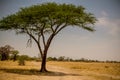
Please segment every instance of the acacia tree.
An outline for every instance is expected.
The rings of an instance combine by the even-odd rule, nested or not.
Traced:
[[[52,41],[57,34],[66,27],[69,27],[71,25],[77,27],[82,28],[89,31],[94,31],[94,26],[93,26],[96,21],[96,19],[93,14],[87,12],[84,7],[80,6],[76,6],[71,4],[65,4],[49,3],[45,3],[43,4],[35,5],[28,7],[22,8],[16,13],[3,18],[0,22],[0,29],[3,30],[14,30],[18,33],[16,34],[25,34],[29,35],[28,44],[33,42],[32,41],[33,39],[36,43],[38,47],[42,60],[41,67],[40,71],[42,72],[46,72],[46,59],[48,50]]]

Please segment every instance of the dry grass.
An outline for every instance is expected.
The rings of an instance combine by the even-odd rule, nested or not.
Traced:
[[[26,61],[26,65],[24,66],[19,66],[17,60],[16,62],[10,61],[0,61],[0,80],[49,80],[47,79],[52,80],[59,80],[59,77],[55,77],[58,76],[65,76],[66,74],[58,72],[51,72],[53,71],[45,73],[41,73],[39,72],[40,68],[40,62],[28,61]]]
[[[79,62],[49,62],[50,65],[53,65],[62,67],[76,70],[88,72],[90,71],[91,72],[103,74],[113,75],[118,76],[120,76],[120,63],[96,63],[92,62],[94,63]]]
[[[29,80],[27,79],[32,80],[49,80],[47,79],[52,80],[74,80],[72,79],[77,80],[120,80],[120,63],[92,63],[76,62],[52,62],[54,61],[47,62],[47,66],[49,70],[53,71],[48,73],[41,73],[39,72],[40,66],[40,62],[28,61],[27,61],[25,66],[20,66],[19,67],[18,62],[8,61],[0,61],[0,80]],[[54,72],[54,71],[58,71],[56,72]]]
[[[92,62],[94,63],[79,62],[49,62],[49,65],[60,66],[58,67],[68,68],[74,71],[77,71],[78,73],[83,75],[92,77],[96,80],[120,80],[120,63],[98,63]]]
[[[39,69],[40,67],[40,62],[36,63],[32,62],[34,61],[31,62],[27,61],[26,63],[25,61],[26,65],[24,66],[19,66],[17,61],[13,62],[14,61],[0,61],[0,70],[1,68],[12,69]]]

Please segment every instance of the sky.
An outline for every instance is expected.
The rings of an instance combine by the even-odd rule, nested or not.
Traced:
[[[0,19],[8,15],[13,14],[18,11],[21,7],[25,7],[33,5],[40,4],[47,2],[51,2],[71,4],[77,5],[75,6],[81,5],[86,8],[86,12],[87,11],[94,14],[97,19],[98,20],[94,26],[95,26],[96,31],[92,33],[82,29],[73,27],[65,28],[60,34],[56,36],[52,43],[48,52],[48,56],[53,56],[57,57],[62,56],[70,57],[76,59],[84,58],[88,59],[101,60],[111,60],[120,61],[120,18],[120,0],[0,0]],[[38,56],[39,52],[36,44],[33,41],[32,47],[26,47],[27,39],[28,41],[28,36],[26,35],[16,35],[14,31],[13,31],[7,30],[9,31],[0,31],[0,46],[9,45],[10,45],[20,52],[20,54],[23,54],[31,56]]]

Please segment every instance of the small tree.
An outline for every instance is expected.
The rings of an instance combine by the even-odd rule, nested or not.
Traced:
[[[19,34],[25,34],[29,35],[28,44],[32,43],[32,38],[35,41],[38,47],[42,59],[41,70],[39,71],[43,72],[46,72],[46,61],[47,53],[51,43],[54,38],[59,32],[65,28],[70,26],[70,25],[82,28],[89,31],[94,31],[94,28],[92,26],[96,21],[96,19],[93,14],[89,13],[86,12],[84,7],[80,6],[76,6],[71,4],[64,4],[48,3],[44,3],[46,4],[34,5],[30,7],[22,8],[20,8],[22,9],[18,12],[12,15],[10,15],[4,18],[0,21],[0,29],[3,30],[10,30],[8,29],[14,30]]]
[[[20,52],[18,50],[15,50],[11,51],[13,61],[16,61],[17,57],[17,54]]]
[[[0,49],[1,61],[8,60],[9,59],[9,55],[13,49],[14,48],[9,45],[4,45],[6,46],[0,47]]]

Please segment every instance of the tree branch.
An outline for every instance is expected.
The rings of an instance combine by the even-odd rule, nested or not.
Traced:
[[[41,35],[39,33],[38,35],[38,42],[40,42],[40,39]]]
[[[46,45],[45,40],[44,31],[46,23],[45,25],[45,22],[41,30],[41,34],[43,42],[44,47],[45,49],[45,43]]]
[[[40,45],[39,41],[37,41],[37,39],[26,29],[27,34],[32,38],[33,38],[33,39],[37,44],[42,58],[43,55],[41,54],[43,54],[42,49]]]
[[[27,47],[30,46],[31,48],[32,42],[31,36],[28,37],[30,37],[27,42]]]
[[[50,36],[47,41],[45,48],[44,53],[47,53],[47,51],[55,35],[60,32],[63,28],[67,26],[67,23],[64,25],[59,29],[59,28],[61,24],[57,25],[57,28],[56,26],[55,30]]]
[[[55,34],[58,34],[63,28],[67,26],[68,20],[68,15],[66,18],[65,25],[63,26],[59,29],[59,28],[62,24],[63,23],[58,24],[55,30]]]
[[[44,48],[45,46],[45,37],[43,33],[41,33],[43,42]]]
[[[67,26],[67,22],[66,24],[61,27],[62,28],[56,29],[55,36],[57,34],[63,29]]]
[[[44,50],[44,53],[47,54],[48,49],[55,35],[53,32],[48,39]]]

